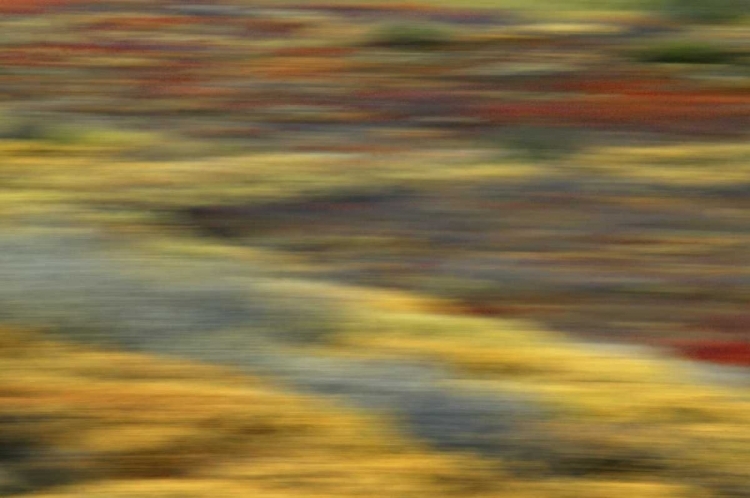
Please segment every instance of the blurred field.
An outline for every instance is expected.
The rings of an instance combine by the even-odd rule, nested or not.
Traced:
[[[0,495],[44,497],[361,496],[408,497],[750,497],[750,144],[750,36],[747,0],[518,2],[514,0],[417,2],[81,1],[0,2]]]

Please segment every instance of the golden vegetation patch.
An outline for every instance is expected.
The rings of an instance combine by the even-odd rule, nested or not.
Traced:
[[[680,145],[649,146],[605,147],[586,151],[579,159],[581,166],[595,171],[609,174],[616,178],[645,181],[654,184],[677,186],[685,186],[734,185],[738,183],[750,181],[750,147],[743,143],[712,143],[706,142]]]
[[[58,473],[69,473],[74,483],[52,487],[33,496],[175,496],[292,496],[359,496],[374,490],[386,490],[389,496],[458,495],[465,486],[489,490],[499,475],[474,458],[443,456],[409,444],[374,418],[335,409],[315,401],[283,393],[269,386],[222,369],[55,342],[27,330],[0,330],[0,416],[5,422],[0,429],[0,439],[7,444],[27,446],[55,461]],[[34,457],[20,458],[16,465],[21,476],[38,463]]]
[[[3,328],[0,332],[0,419],[0,439],[10,456],[11,448],[28,449],[8,458],[8,479],[0,482],[9,496],[16,492],[35,497],[200,497],[267,496],[274,497],[371,496],[375,493],[391,497],[443,496],[448,497],[551,497],[582,496],[640,496],[695,497],[695,488],[636,476],[627,481],[584,478],[529,480],[513,477],[474,455],[436,453],[393,432],[383,419],[329,406],[319,401],[281,392],[269,385],[220,368],[53,341],[34,331]],[[47,478],[31,481],[42,472]]]
[[[538,393],[547,401],[572,410],[578,416],[591,416],[617,421],[683,423],[687,422],[736,423],[750,423],[750,404],[741,401],[744,391],[691,384],[684,367],[665,359],[635,354],[619,354],[615,351],[598,351],[570,341],[542,329],[530,322],[468,318],[422,312],[371,315],[362,319],[362,327],[340,335],[338,346],[374,354],[397,355],[427,358],[455,366],[471,378],[510,380],[517,383],[519,390]]]

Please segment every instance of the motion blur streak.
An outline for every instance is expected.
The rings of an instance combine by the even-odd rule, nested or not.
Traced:
[[[569,0],[373,0],[0,0],[0,496],[41,498],[355,498],[723,498],[750,496],[750,0]]]

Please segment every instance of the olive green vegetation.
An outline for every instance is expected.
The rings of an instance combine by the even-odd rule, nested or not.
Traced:
[[[413,3],[437,7],[493,9],[507,9],[531,14],[544,18],[558,18],[562,14],[574,13],[581,16],[594,15],[603,12],[647,12],[679,21],[713,24],[739,21],[747,18],[750,11],[750,0],[719,0],[713,1],[693,0],[574,0],[563,2],[555,0],[537,0],[531,1],[513,0],[433,0]],[[328,3],[343,4],[369,3],[359,0],[337,0]],[[385,0],[382,4],[395,4],[404,3],[399,0]]]
[[[686,40],[679,41],[664,42],[644,47],[633,52],[633,57],[637,60],[653,63],[696,64],[725,64],[738,62],[748,55],[741,52],[712,44]]]
[[[750,1],[746,0],[713,0],[709,1],[697,0],[664,0],[664,4],[663,9],[666,14],[677,20],[692,21],[704,23],[720,23],[738,20],[748,16],[748,12],[750,12]]]
[[[408,49],[426,49],[438,47],[451,42],[453,38],[451,32],[447,29],[439,26],[422,23],[411,24],[407,23],[393,24],[381,27],[370,37],[369,44],[379,46]]]

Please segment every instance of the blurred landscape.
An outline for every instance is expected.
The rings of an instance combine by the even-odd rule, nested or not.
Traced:
[[[288,497],[662,498],[750,497],[750,2],[746,0],[461,1],[251,0],[0,0],[0,496],[117,498]]]

